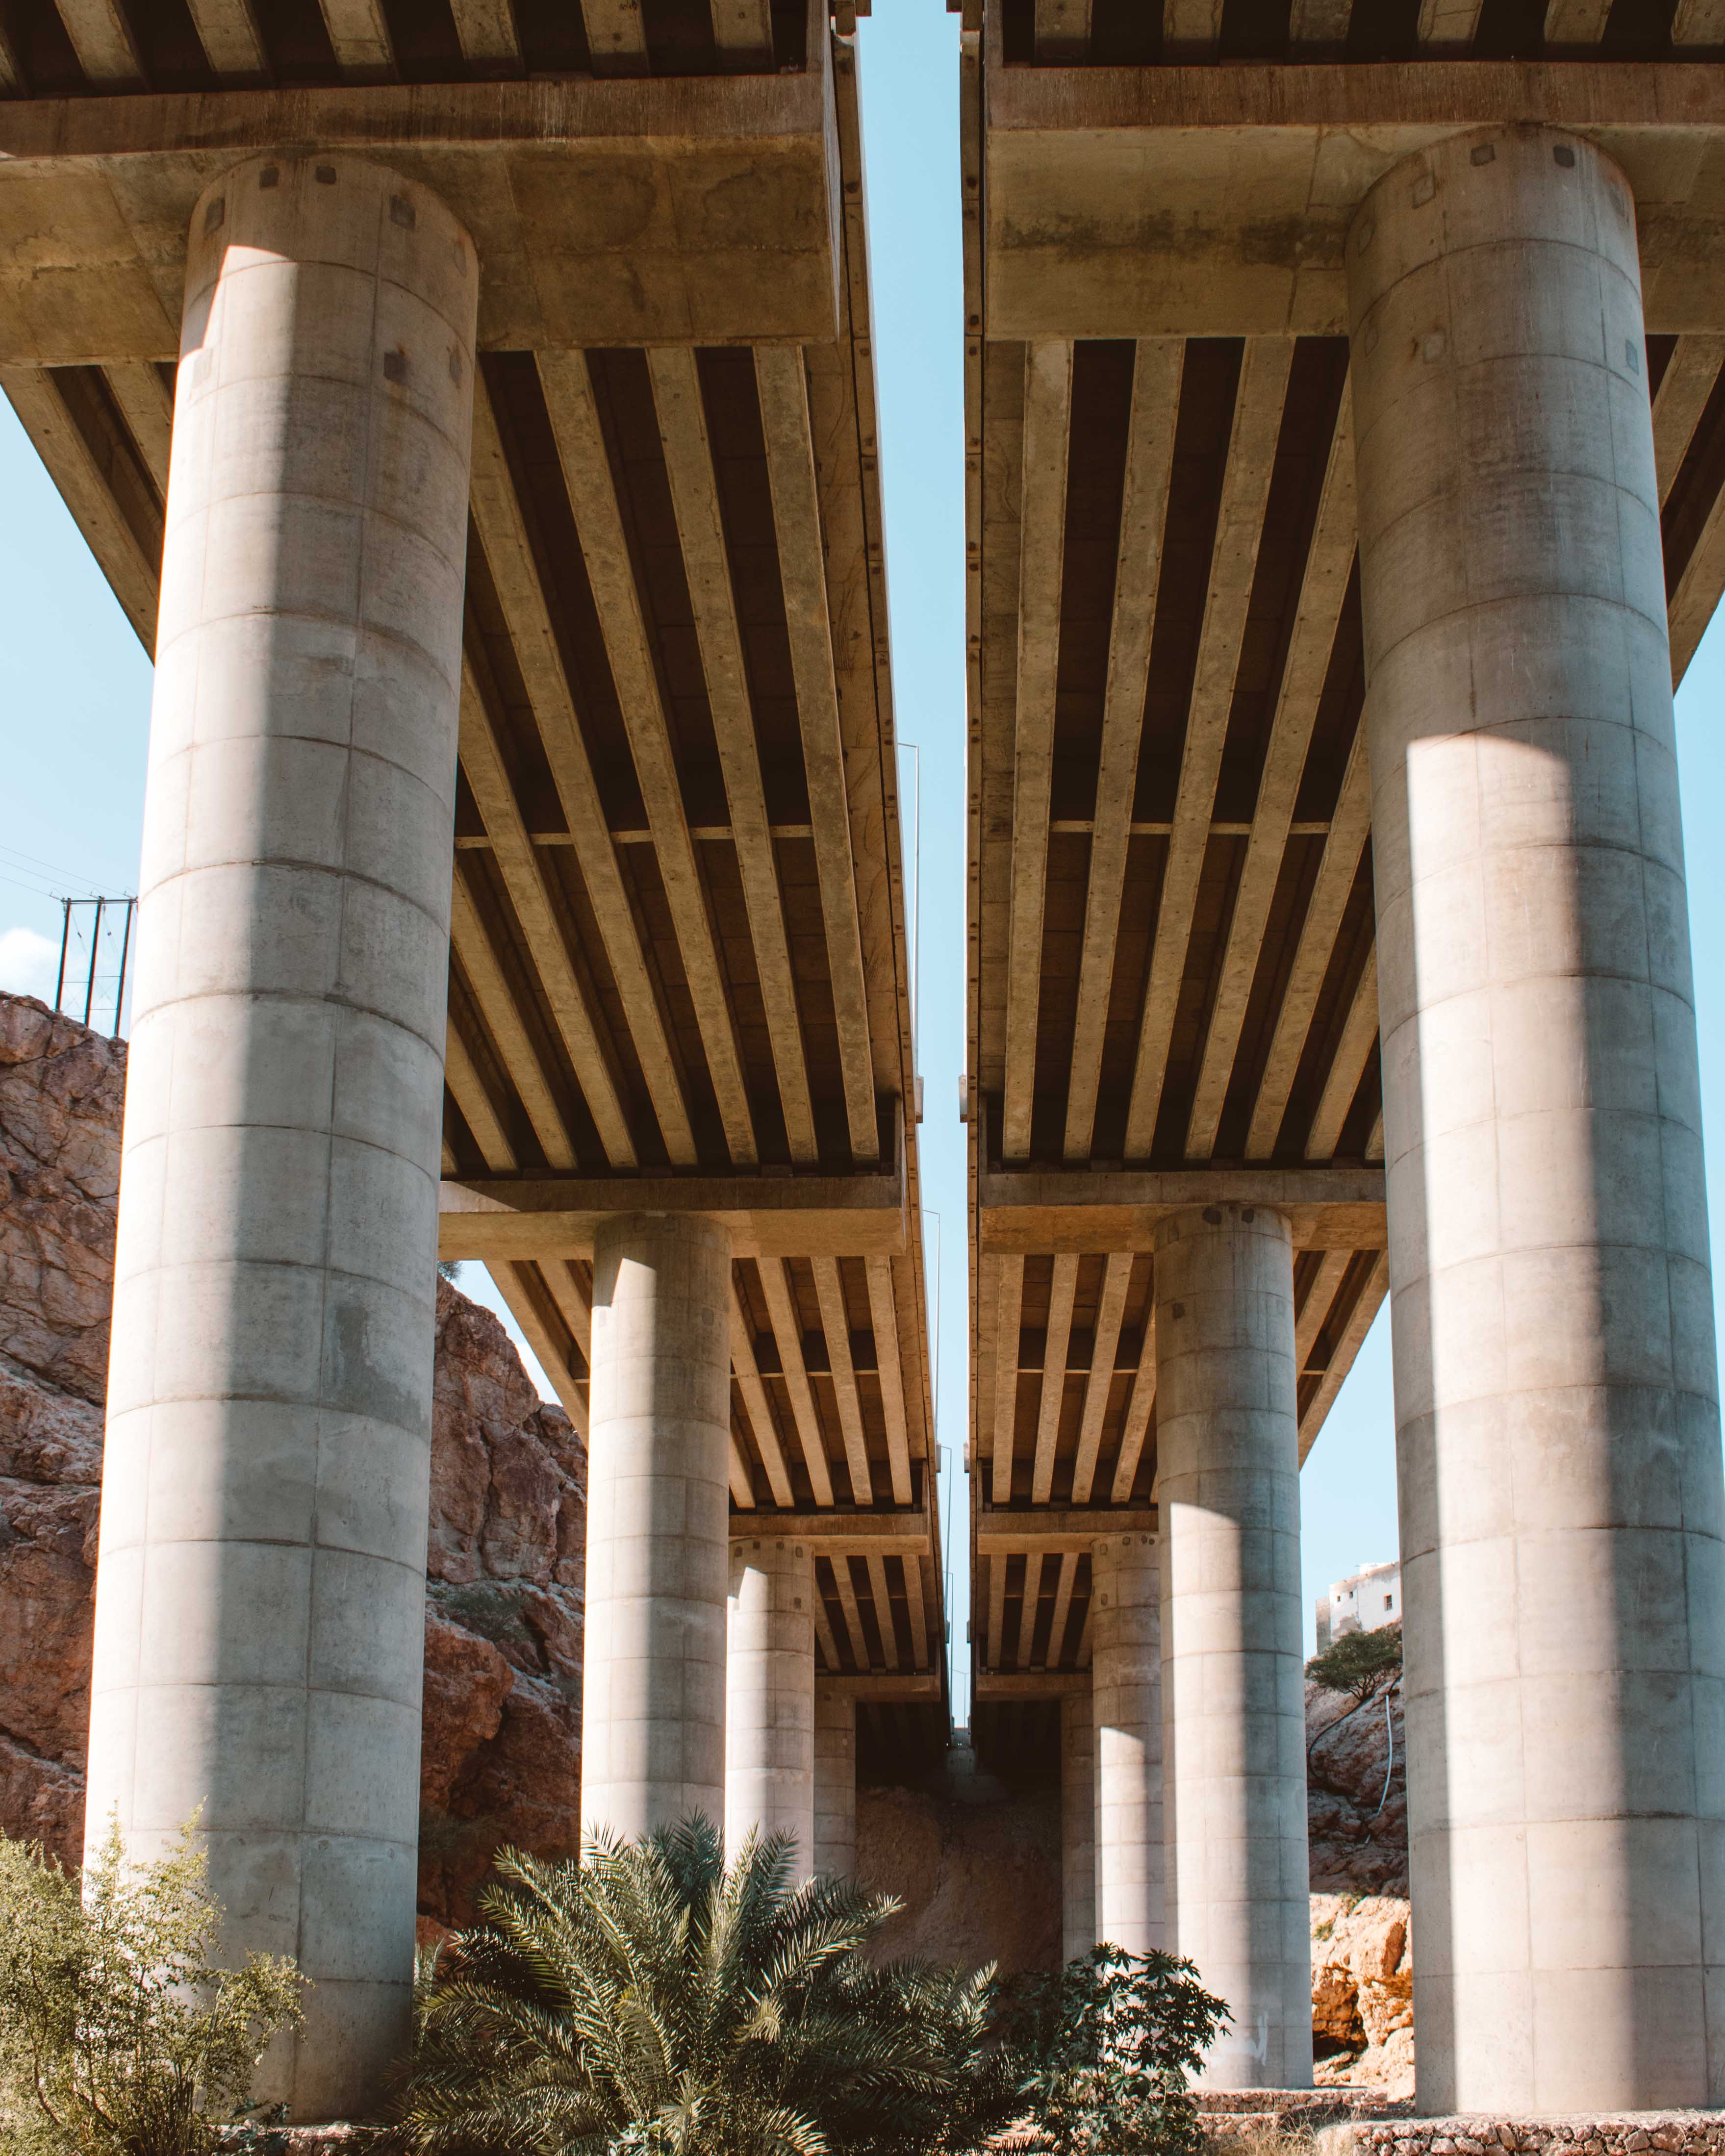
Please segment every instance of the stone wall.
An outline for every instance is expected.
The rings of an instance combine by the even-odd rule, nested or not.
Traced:
[[[1717,2111],[1635,2112],[1549,2116],[1471,2114],[1359,2123],[1332,2129],[1324,2138],[1325,2156],[1498,2156],[1498,2151],[1525,2152],[1527,2156],[1649,2156],[1649,2152],[1671,2152],[1671,2156],[1716,2156],[1725,2148],[1725,2112]]]
[[[81,1845],[91,1616],[126,1048],[28,998],[0,993],[0,1830],[43,1841],[68,1864]],[[585,1525],[585,1451],[560,1409],[541,1401],[497,1319],[442,1281],[439,1289],[422,1780],[420,1906],[425,1928],[459,1922],[500,1840],[554,1854],[572,1846],[578,1816]]]

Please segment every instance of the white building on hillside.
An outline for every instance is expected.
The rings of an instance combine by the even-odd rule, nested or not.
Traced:
[[[1399,1559],[1362,1566],[1356,1573],[1332,1584],[1327,1597],[1320,1597],[1316,1603],[1316,1651],[1321,1655],[1334,1640],[1348,1632],[1379,1629],[1401,1621],[1402,1611]]]

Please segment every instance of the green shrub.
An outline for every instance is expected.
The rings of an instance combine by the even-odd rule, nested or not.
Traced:
[[[1403,1656],[1400,1626],[1386,1626],[1376,1630],[1346,1633],[1306,1665],[1306,1676],[1332,1691],[1349,1694],[1363,1704],[1386,1675],[1401,1670]]]
[[[1009,1992],[1002,2019],[1003,2043],[1019,2099],[1018,2107],[1062,2156],[1113,2156],[1128,2148],[1137,2156],[1188,2156],[1199,2147],[1198,2112],[1188,2084],[1209,2044],[1230,2018],[1224,2002],[1203,1989],[1192,1964],[1157,1952],[1140,1957],[1105,1943],[1053,1976],[1020,1978]]]
[[[62,1870],[39,1846],[0,1839],[0,2146],[31,2156],[206,2156],[216,2145],[216,2128],[244,2105],[262,2051],[279,2029],[300,2024],[302,1979],[290,1961],[250,1954],[238,1972],[215,1963],[221,1912],[207,1890],[207,1861],[188,1825],[174,1849],[151,1865],[128,1862],[116,1820],[83,1880]]]
[[[748,1842],[729,1866],[713,1824],[697,1817],[636,1841],[601,1840],[579,1866],[501,1851],[477,1922],[422,1964],[416,2052],[398,2092],[393,2143],[437,2156],[910,2156],[970,2147],[1014,2113],[1013,2092],[989,2030],[993,1970],[968,1979],[912,1963],[873,1966],[863,1951],[897,1903],[834,1878],[793,1884],[793,1842],[783,1836]]]

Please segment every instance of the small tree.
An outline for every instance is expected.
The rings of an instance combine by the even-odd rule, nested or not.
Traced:
[[[1061,2156],[1104,2155],[1130,2148],[1137,2156],[1189,2156],[1198,2146],[1198,2112],[1188,2082],[1230,2015],[1224,2001],[1203,1989],[1192,1964],[1160,1953],[1138,1956],[1104,1943],[1055,1975],[1019,1979],[1003,2019],[1003,2036],[1024,2107]]]
[[[221,1911],[208,1892],[207,1860],[189,1825],[164,1857],[145,1866],[128,1862],[116,1818],[100,1852],[82,1878],[68,1874],[39,1846],[0,1838],[0,2121],[10,2135],[3,2145],[39,2156],[205,2156],[216,2147],[217,2127],[245,2103],[262,2051],[279,2029],[300,2024],[303,1980],[290,1960],[251,1954],[237,1973],[215,1964]]]
[[[1342,1635],[1322,1653],[1307,1663],[1306,1676],[1331,1690],[1353,1696],[1358,1704],[1364,1704],[1388,1674],[1400,1671],[1403,1658],[1402,1638],[1399,1626],[1386,1626],[1378,1630],[1354,1631]]]

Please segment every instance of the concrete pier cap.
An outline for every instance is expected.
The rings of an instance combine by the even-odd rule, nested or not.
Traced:
[[[361,158],[282,153],[244,160],[204,189],[192,223],[166,513],[119,1218],[94,1654],[87,1822],[94,1842],[116,1813],[133,1856],[152,1856],[197,1813],[228,1955],[290,1953],[311,1980],[305,2034],[274,2047],[258,2086],[313,2122],[362,2112],[410,2037],[438,1191],[477,263],[465,229],[429,192]]]
[[[1366,195],[1347,242],[1394,1350],[1420,2110],[1565,2112],[1717,2104],[1725,2096],[1725,1505],[1659,493],[1649,400],[1635,203],[1621,171],[1595,146],[1559,130],[1507,125],[1456,135],[1396,165]]]

